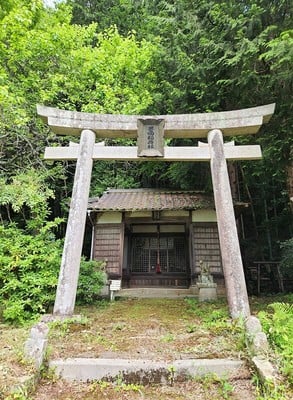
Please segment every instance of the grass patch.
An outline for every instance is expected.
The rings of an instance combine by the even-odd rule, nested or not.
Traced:
[[[115,351],[117,357],[136,358],[149,358],[165,360],[170,360],[185,357],[215,358],[224,357],[234,357],[238,358],[243,344],[240,327],[235,325],[229,317],[226,303],[221,301],[212,303],[199,303],[194,300],[186,299],[123,299],[110,303],[102,308],[86,307],[79,307],[77,312],[83,314],[88,322],[82,329],[71,330],[67,328],[64,335],[64,328],[56,326],[50,335],[50,342],[52,346],[52,358],[85,356],[90,352],[93,357],[101,357]],[[58,339],[62,336],[62,342]]]
[[[30,326],[22,327],[21,328],[0,323],[0,399],[7,399],[10,391],[17,383],[21,377],[32,374],[34,371],[33,365],[24,359],[24,344],[28,337],[29,336]]]

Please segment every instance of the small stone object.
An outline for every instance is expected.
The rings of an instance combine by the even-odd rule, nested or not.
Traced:
[[[252,351],[256,354],[258,355],[265,354],[269,351],[269,346],[266,334],[263,332],[257,332],[252,343]]]
[[[199,283],[206,284],[214,283],[213,282],[213,277],[210,273],[210,269],[209,264],[204,262],[201,259],[200,261],[200,268],[201,272],[199,278]]]
[[[252,358],[252,361],[257,371],[260,378],[263,383],[268,382],[276,383],[277,372],[276,370],[271,363],[271,362],[266,359],[261,357],[256,356]]]
[[[249,348],[253,355],[265,355],[269,350],[269,346],[267,338],[265,333],[262,331],[262,327],[260,322],[258,318],[254,316],[249,316],[245,321],[245,326],[248,343]]]
[[[245,327],[247,332],[250,336],[254,335],[259,332],[262,332],[262,327],[260,322],[258,318],[254,316],[250,315],[245,321]]]
[[[217,299],[217,284],[213,282],[213,277],[210,273],[210,271],[209,264],[204,262],[200,259],[200,268],[201,272],[198,278],[198,281],[196,285],[198,287],[199,291],[199,301],[209,301]]]
[[[30,335],[28,339],[25,344],[25,348],[24,349],[26,358],[33,361],[36,369],[40,368],[43,362],[47,346],[47,340],[49,329],[46,323],[42,322],[39,322],[31,328]]]

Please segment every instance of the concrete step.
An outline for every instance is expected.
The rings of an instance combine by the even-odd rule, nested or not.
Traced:
[[[142,288],[136,288],[122,289],[115,293],[115,297],[121,297],[152,298],[175,298],[194,297],[198,295],[198,291],[195,289],[187,289],[181,288],[183,289],[171,288],[158,288],[144,287]]]
[[[111,359],[89,358],[71,358],[54,360],[49,362],[49,367],[55,371],[56,375],[68,381],[85,381],[101,380],[114,381],[119,377],[126,383],[146,384],[155,383],[167,384],[171,382],[181,381],[189,379],[193,377],[200,377],[211,374],[226,378],[236,374],[238,370],[244,366],[244,362],[239,360],[221,359],[196,359],[176,360],[172,362],[158,361],[138,359]]]

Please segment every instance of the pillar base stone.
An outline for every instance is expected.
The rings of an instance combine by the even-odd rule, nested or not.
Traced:
[[[196,287],[197,285],[199,296],[199,300],[200,302],[216,300],[217,298],[217,284],[215,283],[205,284],[201,283],[197,283]]]

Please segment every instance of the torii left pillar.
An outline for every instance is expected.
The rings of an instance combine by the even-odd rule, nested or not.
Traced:
[[[90,130],[83,130],[80,139],[79,153],[77,161],[71,202],[66,232],[62,258],[53,314],[60,315],[69,316],[73,314],[74,310],[77,287],[79,275],[80,263],[85,226],[92,170],[93,160],[92,158],[95,141],[95,133]]]

